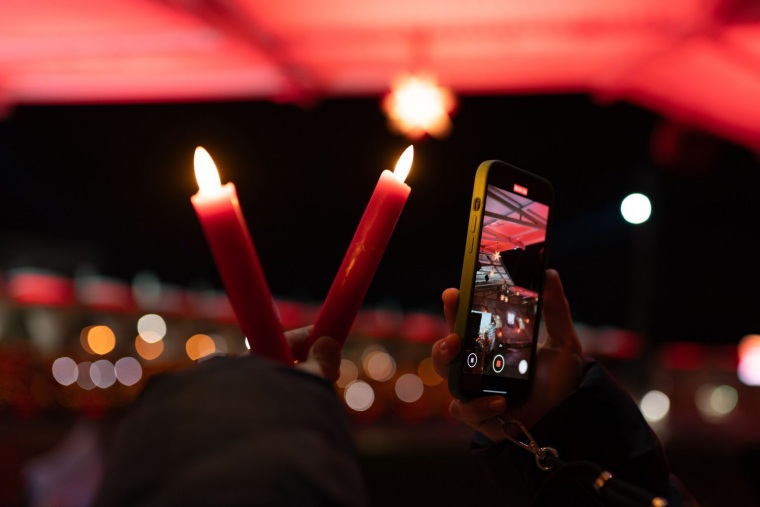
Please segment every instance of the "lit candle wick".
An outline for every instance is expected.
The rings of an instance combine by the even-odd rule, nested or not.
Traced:
[[[399,159],[394,169],[393,175],[401,182],[404,182],[410,171],[412,164],[414,156],[414,152],[413,145],[410,145],[402,154]]]
[[[194,167],[196,179],[199,187],[199,193],[205,195],[209,195],[220,192],[221,187],[221,182],[217,167],[210,155],[203,147],[198,146],[195,151],[194,158]]]

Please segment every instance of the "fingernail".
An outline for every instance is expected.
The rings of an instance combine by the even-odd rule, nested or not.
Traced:
[[[439,342],[439,350],[444,351],[447,349],[447,343],[446,339],[444,339]]]
[[[506,401],[502,398],[500,398],[493,401],[489,404],[490,409],[494,411],[495,412],[499,412],[503,411],[506,407]]]

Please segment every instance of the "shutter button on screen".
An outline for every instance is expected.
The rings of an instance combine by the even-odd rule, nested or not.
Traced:
[[[494,357],[492,365],[495,373],[500,373],[503,371],[505,364],[505,360],[503,356],[499,354]]]

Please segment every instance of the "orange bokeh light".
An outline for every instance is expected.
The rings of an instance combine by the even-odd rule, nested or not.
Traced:
[[[740,358],[747,356],[751,354],[755,353],[760,350],[760,335],[747,335],[743,337],[738,346],[738,354]]]
[[[87,332],[87,343],[92,352],[99,355],[104,355],[112,351],[115,346],[115,334],[108,326],[102,325],[97,325],[89,328]]]
[[[203,334],[196,334],[189,338],[186,343],[186,350],[188,357],[192,360],[197,360],[216,352],[216,347],[214,341],[210,336]]]
[[[164,352],[164,342],[161,340],[154,342],[148,342],[138,335],[135,339],[135,349],[139,356],[147,360],[152,360],[157,358]]]
[[[91,354],[95,354],[95,353],[90,346],[88,342],[88,338],[89,332],[94,326],[86,326],[81,330],[80,335],[80,342],[82,347],[87,353]]]
[[[432,386],[439,385],[444,379],[436,372],[431,358],[427,357],[421,361],[418,367],[417,374],[425,385]]]

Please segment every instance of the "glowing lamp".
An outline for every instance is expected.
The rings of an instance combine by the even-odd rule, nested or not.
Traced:
[[[392,128],[413,139],[420,138],[426,134],[439,138],[447,135],[451,129],[450,115],[456,106],[456,99],[451,91],[438,85],[432,77],[424,76],[404,75],[394,82],[389,93],[383,101],[383,108],[387,115]]]
[[[650,217],[652,209],[651,203],[648,197],[639,193],[634,193],[629,195],[622,201],[620,210],[622,215],[627,222],[636,225],[646,222]]]
[[[755,386],[760,385],[760,335],[747,335],[740,341],[738,349],[739,361],[737,372],[740,381],[746,385]]]
[[[645,394],[642,398],[639,405],[643,416],[650,422],[656,422],[665,418],[668,414],[670,410],[670,400],[667,395],[659,391],[653,390]]]

